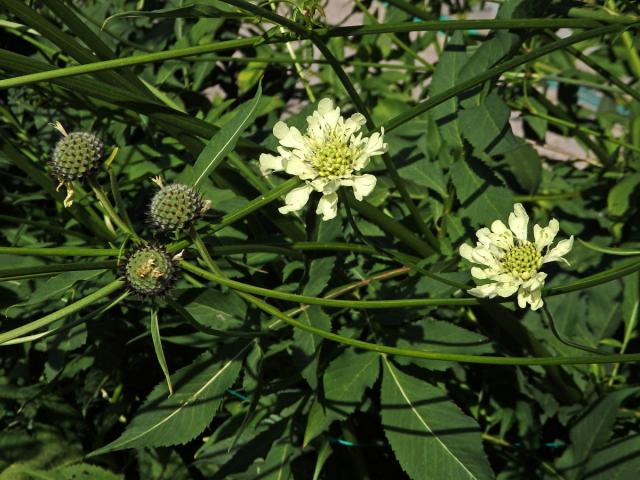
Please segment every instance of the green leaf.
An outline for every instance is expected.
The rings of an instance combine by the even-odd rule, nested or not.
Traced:
[[[180,302],[184,304],[187,311],[198,323],[206,327],[223,331],[243,326],[246,313],[246,305],[238,295],[232,291],[223,292],[209,288],[205,289],[192,289],[180,296]]]
[[[640,457],[638,453],[640,450],[640,434],[636,433],[626,437],[617,439],[607,444],[590,457],[584,472],[583,480],[636,480],[640,471]]]
[[[491,184],[497,181],[492,172],[478,160],[472,159],[466,160],[461,158],[452,165],[450,169],[451,177],[459,199],[463,208],[461,213],[471,220],[472,225],[490,225],[494,220],[506,218],[513,207],[513,198],[509,189]]]
[[[447,90],[455,86],[462,67],[469,58],[464,41],[464,35],[462,31],[456,31],[450,38],[445,47],[432,78],[429,90],[430,97]],[[462,140],[457,118],[458,102],[457,98],[453,97],[432,109],[431,115],[435,120],[440,134],[445,142],[454,147],[462,148]]]
[[[519,185],[528,193],[533,193],[537,191],[542,178],[542,161],[536,150],[531,145],[518,141],[521,145],[505,154],[505,164],[509,166],[510,173],[513,175]]]
[[[151,312],[150,330],[155,353],[156,353],[156,357],[166,380],[169,393],[169,395],[173,395],[173,388],[169,371],[163,350],[158,321],[158,311],[154,307]]]
[[[612,392],[598,400],[594,405],[590,405],[572,428],[569,434],[571,441],[570,445],[556,465],[563,470],[563,475],[568,479],[575,479],[582,478],[582,473],[586,464],[596,449],[603,445],[611,436],[620,405],[625,398],[637,392],[639,388],[628,388]]]
[[[323,376],[324,396],[313,404],[305,431],[303,445],[307,445],[310,441],[322,432],[335,420],[346,418],[350,414],[360,405],[365,389],[372,386],[378,377],[379,371],[379,355],[372,352],[361,352],[351,349],[347,349],[331,362],[326,369]]]
[[[79,464],[71,465],[56,469],[52,472],[61,480],[124,480],[124,475],[118,475],[110,471],[98,466],[85,463],[81,463]]]
[[[89,454],[93,456],[128,448],[154,447],[184,444],[199,435],[209,424],[222,400],[225,390],[233,384],[241,368],[242,357],[251,343],[230,358],[223,358],[217,361],[211,354],[206,353],[197,358],[193,363],[179,370],[173,375],[174,393],[170,398],[166,397],[166,386],[163,381],[155,387],[121,436],[117,440]]]
[[[487,337],[465,329],[449,322],[427,319],[412,325],[408,332],[411,336],[407,338],[401,337],[395,345],[401,348],[410,348],[425,351],[431,351],[457,353],[474,354],[490,353],[495,351],[492,343]],[[402,364],[413,363],[434,370],[444,370],[451,367],[454,363],[404,358],[397,358],[398,363]]]
[[[253,99],[239,106],[235,111],[233,118],[226,122],[216,134],[212,136],[198,157],[194,165],[192,173],[193,180],[191,184],[196,187],[215,170],[225,158],[227,154],[233,150],[240,136],[253,122],[257,114],[262,92],[261,85],[258,85],[257,91]]]
[[[57,301],[78,282],[91,279],[96,277],[104,272],[104,270],[88,270],[84,271],[73,271],[61,273],[49,279],[36,289],[26,302],[13,305],[9,308],[21,307],[34,305],[45,301],[55,297]]]
[[[399,169],[399,173],[403,178],[411,181],[421,186],[429,188],[441,195],[445,199],[447,195],[447,183],[441,168],[439,164],[422,157],[421,159],[406,167]]]
[[[518,148],[521,144],[511,131],[509,121],[510,111],[505,102],[493,92],[479,106],[459,111],[459,123],[462,134],[471,144],[477,150],[492,156],[505,154]]]
[[[421,480],[426,478],[443,479],[491,479],[495,478],[483,451],[479,427],[475,421],[461,412],[442,390],[404,373],[393,366],[387,358],[383,357],[384,370],[381,397],[381,412],[383,425],[386,435],[398,461],[404,470],[412,479]]]
[[[317,373],[316,373],[318,362],[317,349],[323,339],[300,329],[295,329],[293,337],[294,339],[294,349],[293,353],[294,359],[301,369],[301,374],[314,390],[317,386]],[[299,320],[304,323],[325,330],[331,330],[331,319],[319,306],[311,305],[300,314]]]
[[[336,257],[326,257],[313,260],[309,269],[308,281],[304,288],[303,293],[304,295],[313,296],[318,296],[326,288],[330,281],[332,272],[336,262]]]
[[[157,18],[200,18],[204,17],[221,18],[228,18],[239,19],[247,17],[247,15],[229,11],[228,9],[218,8],[219,7],[225,7],[224,3],[211,1],[210,3],[216,3],[218,7],[211,5],[197,3],[179,8],[148,11],[130,11],[120,12],[110,16],[103,22],[102,29],[106,27],[109,22],[119,18],[134,18],[138,17]]]
[[[640,173],[635,173],[625,177],[608,192],[607,203],[608,212],[611,216],[618,217],[623,217],[631,208],[634,203],[634,199],[638,196],[640,181]]]

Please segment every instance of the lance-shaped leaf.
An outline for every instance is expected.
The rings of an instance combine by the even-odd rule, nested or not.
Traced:
[[[483,451],[479,427],[474,420],[463,414],[442,390],[404,373],[393,366],[385,356],[383,359],[384,369],[381,398],[381,414],[386,436],[402,468],[415,480],[428,478],[439,479],[490,479],[495,478]]]
[[[201,433],[212,420],[227,388],[233,384],[239,373],[243,356],[252,342],[231,357],[225,357],[217,361],[211,354],[207,353],[200,356],[191,364],[177,371],[173,377],[174,393],[171,397],[167,397],[166,383],[162,382],[156,386],[122,435],[115,441],[91,453],[91,456],[103,454],[111,451],[129,448],[169,446],[188,442]]]
[[[192,174],[193,181],[192,185],[197,186],[215,170],[225,158],[227,154],[233,150],[240,136],[253,122],[258,112],[261,96],[261,85],[259,84],[254,98],[237,108],[233,117],[223,125],[219,131],[209,140],[197,159],[194,166]]]

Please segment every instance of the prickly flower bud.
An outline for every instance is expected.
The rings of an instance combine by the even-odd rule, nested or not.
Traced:
[[[177,269],[176,262],[162,246],[147,245],[133,251],[128,255],[123,270],[123,275],[129,288],[138,295],[144,297],[156,296],[161,295],[168,291],[175,283],[177,276]]]
[[[153,227],[164,232],[174,232],[186,228],[208,208],[208,202],[203,201],[202,197],[197,190],[187,185],[176,183],[167,185],[163,185],[161,181],[155,181],[160,187],[152,199],[149,208],[149,218]]]
[[[104,152],[104,144],[95,134],[88,132],[73,132],[64,136],[57,144],[55,148],[50,162],[54,175],[62,182],[67,182],[84,178],[97,169]]]

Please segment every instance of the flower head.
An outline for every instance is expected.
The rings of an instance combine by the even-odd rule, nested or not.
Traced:
[[[533,311],[543,307],[541,292],[547,274],[540,271],[543,264],[556,261],[568,262],[563,258],[573,247],[573,237],[559,241],[555,247],[550,247],[559,230],[559,222],[553,218],[545,228],[536,224],[533,228],[533,243],[527,239],[529,218],[522,204],[517,203],[508,218],[509,229],[499,219],[492,223],[491,228],[482,228],[476,232],[478,241],[475,247],[464,244],[459,247],[460,255],[471,262],[485,266],[486,268],[472,267],[471,274],[477,279],[487,281],[467,291],[474,296],[492,298],[496,296],[508,297],[518,292],[518,305],[524,309],[528,303]]]
[[[360,200],[371,193],[376,183],[376,177],[370,174],[360,174],[356,173],[367,167],[371,157],[387,152],[387,144],[383,142],[384,131],[374,133],[369,137],[364,137],[360,129],[365,123],[364,115],[357,113],[346,119],[341,116],[340,107],[335,107],[332,100],[325,98],[319,102],[317,110],[307,118],[307,129],[304,134],[294,127],[290,127],[280,120],[274,125],[273,133],[279,139],[278,156],[263,153],[260,157],[260,167],[264,176],[276,171],[284,171],[305,181],[304,185],[293,190],[285,196],[285,205],[278,210],[282,213],[297,211],[305,206],[312,191],[323,193],[315,213],[322,214],[324,220],[329,220],[337,216],[337,191],[340,186],[352,186],[355,199]]]

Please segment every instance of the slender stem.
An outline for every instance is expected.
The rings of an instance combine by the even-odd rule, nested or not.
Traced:
[[[74,263],[52,264],[23,267],[19,267],[0,269],[0,281],[12,280],[20,278],[22,276],[29,276],[34,275],[43,276],[56,274],[61,272],[74,271],[113,269],[117,267],[116,261],[102,261],[104,262],[82,263]]]
[[[97,198],[107,214],[118,226],[125,233],[133,238],[135,242],[141,242],[140,238],[134,230],[130,228],[118,214],[110,202],[101,186],[93,179],[90,179],[89,182],[92,189]]]
[[[565,48],[576,43],[610,33],[619,32],[626,27],[618,25],[611,25],[575,34],[563,39],[550,43],[528,53],[499,64],[438,94],[433,96],[390,120],[384,125],[385,131],[392,131],[412,119],[420,115],[476,85],[486,81],[518,66],[525,64],[559,49]]]
[[[263,301],[256,298],[254,304],[267,313],[294,327],[299,328],[315,335],[340,343],[354,347],[386,354],[434,360],[493,365],[564,365],[587,364],[602,364],[620,362],[640,362],[640,354],[584,356],[580,357],[506,357],[471,355],[434,352],[426,352],[417,350],[400,348],[376,344],[338,335],[296,320]]]
[[[179,263],[183,269],[207,279],[239,291],[296,303],[321,305],[326,307],[343,308],[376,309],[417,307],[426,306],[444,306],[479,305],[486,304],[487,300],[472,297],[458,298],[416,298],[396,300],[341,300],[321,298],[290,293],[255,286],[226,278],[218,274],[209,272],[185,261]],[[640,260],[635,260],[625,265],[581,279],[576,282],[559,287],[555,287],[543,290],[543,295],[547,297],[592,287],[621,277],[640,270]],[[491,302],[503,303],[512,302],[511,298],[492,300]]]
[[[425,258],[435,254],[433,247],[418,237],[410,230],[402,224],[387,215],[364,200],[359,202],[350,196],[348,196],[349,205],[360,214],[377,225],[383,230],[398,239],[403,243]]]
[[[122,288],[124,284],[123,280],[117,279],[89,295],[69,305],[43,317],[27,324],[4,333],[0,334],[0,345],[10,340],[20,337],[40,328],[44,327],[50,324],[86,307]]]
[[[39,256],[97,256],[117,256],[119,253],[119,249],[86,248],[80,247],[4,247],[0,246],[0,254]]]
[[[131,294],[128,292],[124,292],[112,302],[73,321],[66,323],[59,327],[39,333],[13,339],[2,343],[2,346],[6,346],[35,341],[63,332],[79,324],[99,319],[104,313],[112,308],[128,297]]]
[[[551,194],[523,195],[513,195],[514,202],[528,202],[547,201],[567,199],[573,198],[577,198],[581,197],[584,192],[582,191],[576,191],[572,192],[568,192]]]
[[[595,354],[602,355],[603,353],[596,349],[583,345],[579,344],[568,339],[561,334],[557,328],[553,316],[545,304],[542,309],[545,316],[552,332],[555,337],[562,343],[568,346]]]

